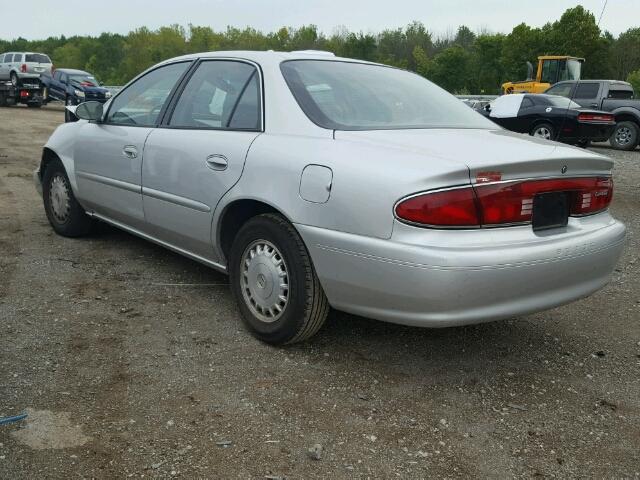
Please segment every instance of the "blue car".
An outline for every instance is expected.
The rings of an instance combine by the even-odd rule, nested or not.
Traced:
[[[97,101],[103,103],[107,101],[111,96],[111,92],[107,89],[101,86],[97,79],[91,74],[84,71],[72,69],[64,69],[60,68],[55,70],[52,76],[44,73],[41,77],[42,82],[48,90],[48,97],[52,99],[63,101],[67,105],[77,105],[86,101]]]

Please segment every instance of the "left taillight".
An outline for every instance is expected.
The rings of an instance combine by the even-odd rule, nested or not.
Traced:
[[[583,122],[589,122],[600,123],[604,122],[608,123],[614,121],[614,116],[607,114],[583,113],[578,114],[578,121]]]
[[[399,219],[415,224],[432,227],[453,228],[474,228],[529,223],[532,219],[534,199],[536,195],[551,192],[566,192],[570,200],[569,215],[574,216],[582,216],[597,213],[608,208],[613,196],[613,180],[609,177],[586,177],[569,179],[550,179],[502,182],[441,190],[414,195],[398,202],[395,208],[396,215]]]
[[[463,187],[425,193],[413,196],[403,200],[396,205],[395,212],[400,219],[415,224],[434,227],[462,228],[480,227],[480,222],[475,193],[472,187]]]

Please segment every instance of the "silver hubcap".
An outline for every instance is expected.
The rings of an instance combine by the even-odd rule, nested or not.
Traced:
[[[542,138],[550,140],[551,138],[551,133],[549,129],[545,127],[540,127],[535,130],[534,135],[536,137]]]
[[[287,305],[289,297],[289,283],[287,266],[280,252],[271,242],[264,240],[256,240],[248,246],[243,254],[241,268],[242,274],[240,279],[242,292],[245,303],[256,317],[263,322],[270,323],[278,320],[283,313]]]
[[[631,141],[632,133],[630,129],[626,127],[621,127],[616,130],[616,134],[615,136],[616,142],[620,145],[628,145]]]
[[[49,197],[52,213],[56,220],[60,223],[64,223],[68,220],[70,212],[70,196],[67,184],[64,178],[59,175],[55,175],[51,181],[51,184],[49,192]]]

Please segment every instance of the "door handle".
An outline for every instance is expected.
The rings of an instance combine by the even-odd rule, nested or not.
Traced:
[[[124,156],[130,159],[134,159],[137,158],[138,152],[136,147],[131,145],[130,145],[123,147],[123,152]]]
[[[228,166],[228,161],[226,157],[218,154],[214,154],[207,157],[206,161],[207,167],[213,170],[220,171],[226,170]]]

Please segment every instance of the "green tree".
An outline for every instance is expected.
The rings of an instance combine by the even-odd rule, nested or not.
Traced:
[[[437,54],[428,64],[425,73],[428,78],[443,88],[452,93],[467,93],[467,83],[469,72],[469,54],[460,45],[454,45]]]
[[[626,80],[633,86],[635,93],[636,98],[640,98],[640,69],[629,74]]]

